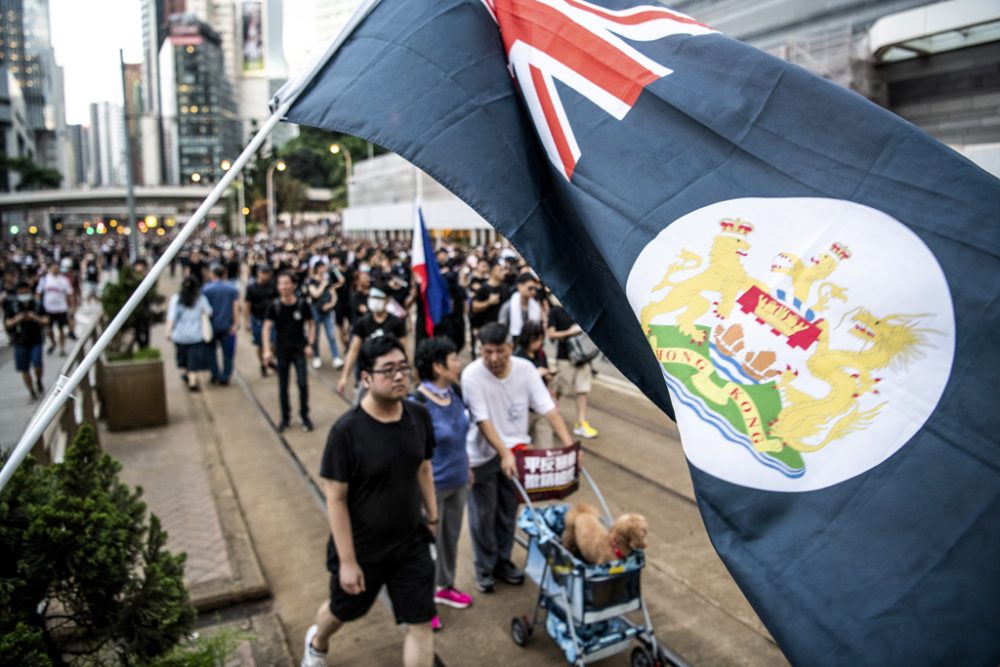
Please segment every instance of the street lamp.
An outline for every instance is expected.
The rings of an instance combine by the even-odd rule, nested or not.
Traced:
[[[283,161],[279,159],[270,165],[267,171],[266,178],[266,194],[268,210],[268,226],[269,234],[273,236],[276,225],[276,216],[274,196],[273,178],[274,170],[283,171],[288,167]]]
[[[244,188],[245,190],[243,171],[241,170],[237,175],[236,181],[234,181],[234,187],[237,193],[237,222],[237,233],[241,236],[246,236],[246,217],[247,211],[244,198],[245,197]],[[220,167],[223,172],[228,172],[232,167],[232,162],[228,159],[223,159],[220,163]]]
[[[353,180],[352,171],[352,159],[349,150],[344,146],[338,143],[334,143],[329,146],[329,150],[331,154],[336,155],[340,154],[342,151],[345,162],[346,179],[345,180],[345,188]]]

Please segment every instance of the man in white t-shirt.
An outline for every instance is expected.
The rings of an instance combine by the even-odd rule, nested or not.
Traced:
[[[59,265],[56,261],[48,265],[48,272],[39,280],[36,291],[40,298],[45,312],[49,319],[50,327],[49,333],[50,345],[48,351],[49,355],[54,351],[56,342],[55,334],[58,330],[58,342],[61,356],[66,356],[65,346],[66,334],[66,329],[69,323],[68,317],[69,313],[74,306],[74,290],[70,281],[67,277],[59,272]]]
[[[564,446],[572,445],[571,435],[549,392],[530,361],[512,357],[512,347],[505,325],[491,323],[479,329],[480,358],[465,368],[461,377],[463,396],[471,414],[471,425],[467,440],[467,448],[474,479],[469,499],[469,520],[473,546],[477,588],[485,594],[494,591],[496,578],[515,586],[523,582],[523,573],[510,561],[518,501],[517,492],[510,478],[517,472],[513,448],[530,444],[529,409],[544,416]]]

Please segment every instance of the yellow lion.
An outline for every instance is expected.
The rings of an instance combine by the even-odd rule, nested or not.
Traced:
[[[716,312],[722,319],[727,317],[739,295],[753,285],[766,289],[747,274],[741,263],[741,257],[747,256],[750,246],[746,238],[752,228],[749,223],[738,219],[725,219],[720,223],[724,231],[714,238],[709,254],[709,265],[700,273],[676,283],[670,281],[674,273],[698,268],[704,263],[700,256],[684,248],[678,255],[678,261],[669,265],[661,281],[653,288],[653,292],[670,287],[662,299],[648,303],[640,312],[640,322],[645,332],[653,320],[661,315],[684,309],[677,317],[676,324],[680,332],[699,345],[707,339],[707,332],[697,329],[696,323],[713,305],[702,293],[707,292],[719,293],[719,298],[716,304]]]

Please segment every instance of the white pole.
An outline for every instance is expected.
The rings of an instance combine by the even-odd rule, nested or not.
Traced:
[[[245,179],[242,171],[240,172],[239,179],[237,183],[237,205],[239,209],[238,216],[238,234],[242,237],[246,237],[246,216],[244,212],[245,204]]]
[[[69,377],[61,376],[50,392],[54,394],[41,406],[0,471],[0,492],[5,487],[22,461],[48,425],[71,396],[81,381],[168,265],[232,182],[287,113],[300,95],[353,31],[381,0],[366,0],[358,9],[338,36],[332,41],[323,57],[314,61],[310,69],[280,91],[285,96],[270,117],[179,233],[105,330],[85,357]]]
[[[268,230],[269,236],[273,238],[276,225],[275,216],[276,218],[273,188],[273,177],[274,171],[278,163],[276,162],[270,165],[266,173],[266,191],[268,222]]]

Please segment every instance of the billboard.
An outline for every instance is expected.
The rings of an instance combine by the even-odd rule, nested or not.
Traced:
[[[261,0],[243,0],[242,11],[243,72],[263,72],[265,65],[263,35],[262,4]]]

